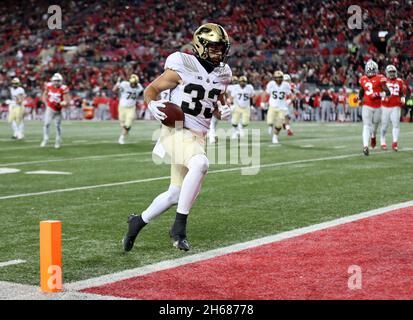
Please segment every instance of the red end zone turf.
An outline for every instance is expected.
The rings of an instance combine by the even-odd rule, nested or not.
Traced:
[[[139,299],[250,299],[262,300],[287,299],[413,299],[413,206],[402,209],[394,210],[384,214],[262,246],[133,278],[98,287],[82,290],[85,292]],[[361,267],[361,289],[350,290],[348,286],[349,278],[348,268],[353,265]]]

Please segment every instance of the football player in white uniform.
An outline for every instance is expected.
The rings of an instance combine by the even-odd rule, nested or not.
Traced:
[[[296,99],[298,93],[296,87],[296,83],[292,82],[291,78],[289,74],[284,74],[283,76],[283,80],[288,83],[290,84],[290,88],[291,92],[290,96],[287,100],[288,109],[288,113],[285,118],[285,120],[283,126],[286,131],[287,129],[287,135],[292,136],[293,132],[290,126],[290,122],[294,115],[294,102]]]
[[[273,132],[272,143],[277,144],[279,143],[278,138],[279,133],[283,127],[283,123],[286,121],[286,117],[288,113],[288,103],[287,101],[291,93],[291,85],[287,82],[283,81],[283,71],[274,71],[274,77],[275,81],[271,80],[266,87],[265,94],[268,94],[270,96],[269,101],[269,107],[267,115],[267,123],[269,127],[269,132]]]
[[[120,77],[113,88],[114,93],[120,91],[119,107],[119,119],[122,130],[121,134],[118,141],[119,144],[125,144],[125,138],[128,134],[131,129],[133,123],[136,118],[136,106],[139,95],[143,93],[143,87],[139,82],[139,78],[136,74],[132,74],[129,81],[121,81]]]
[[[9,105],[9,115],[8,120],[12,126],[13,134],[12,138],[20,140],[24,138],[24,121],[23,123],[25,109],[24,108],[25,91],[21,85],[20,80],[16,77],[11,80],[12,87],[10,88],[11,98]]]
[[[216,140],[216,128],[218,123],[218,119],[217,117],[213,115],[210,122],[210,127],[208,137],[209,135],[209,140],[210,144],[215,144]],[[228,103],[231,103],[231,99],[232,93],[233,88],[238,85],[238,77],[234,76],[233,75],[231,84],[229,84],[226,90],[225,98]],[[232,110],[232,105],[231,108]]]
[[[194,55],[176,52],[168,57],[165,64],[165,71],[145,89],[144,97],[149,109],[157,120],[162,121],[167,116],[162,110],[165,106],[163,100],[156,100],[160,93],[165,90],[171,89],[171,102],[181,107],[185,115],[184,127],[175,129],[162,125],[160,138],[155,148],[158,155],[167,154],[171,157],[171,181],[167,191],[157,196],[149,206],[141,215],[130,215],[128,221],[129,229],[123,240],[124,251],[130,251],[139,232],[144,226],[177,203],[175,222],[170,230],[170,235],[176,248],[186,251],[190,249],[187,239],[186,228],[188,214],[201,188],[202,182],[208,170],[209,163],[205,153],[205,137],[209,129],[211,117],[215,113],[220,119],[228,118],[231,112],[229,106],[225,105],[225,91],[231,80],[232,73],[230,68],[226,63],[230,45],[228,36],[225,30],[219,25],[207,22],[195,31],[192,42]]]
[[[251,106],[253,102],[254,92],[255,92],[253,87],[251,84],[247,84],[247,77],[242,75],[239,79],[239,84],[233,87],[231,91],[232,100],[234,105],[232,109],[232,122],[233,130],[232,139],[236,139],[238,136],[243,137],[245,136],[244,129],[249,123],[250,120]],[[241,128],[238,128],[239,123],[241,123]]]

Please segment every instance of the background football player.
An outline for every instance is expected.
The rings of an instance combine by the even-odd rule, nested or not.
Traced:
[[[385,137],[390,120],[392,124],[392,148],[394,151],[398,151],[398,140],[400,132],[400,126],[401,108],[405,103],[406,88],[405,84],[403,80],[397,77],[397,68],[393,65],[388,65],[385,70],[387,79],[386,84],[390,91],[390,96],[386,97],[382,100],[381,131],[381,148],[385,150],[387,149],[386,138]]]
[[[49,130],[52,120],[55,119],[56,131],[55,144],[55,148],[60,148],[61,144],[61,131],[62,113],[62,109],[68,106],[70,101],[69,92],[69,88],[63,84],[63,78],[60,73],[55,73],[52,77],[50,82],[46,83],[44,92],[43,93],[42,99],[46,105],[46,110],[44,115],[43,138],[41,143],[41,147],[45,147],[49,140]]]
[[[231,90],[231,102],[232,100],[234,105],[232,109],[232,121],[233,131],[232,138],[235,139],[239,136],[244,138],[244,129],[249,123],[250,119],[251,107],[253,103],[254,93],[255,92],[253,87],[251,84],[247,84],[247,77],[242,75],[239,79],[239,84],[234,86]],[[241,122],[241,128],[237,127]]]
[[[125,144],[125,138],[128,134],[132,127],[133,122],[136,118],[136,109],[137,101],[139,96],[143,91],[143,87],[139,82],[139,78],[136,74],[132,74],[129,81],[123,81],[119,78],[113,89],[114,92],[119,92],[120,96],[118,108],[119,108],[119,119],[122,130],[121,134],[118,140],[118,144]]]
[[[148,223],[177,203],[176,218],[170,232],[175,247],[186,251],[190,249],[186,233],[187,217],[197,196],[200,191],[203,180],[208,170],[209,163],[205,153],[205,137],[209,128],[211,119],[217,105],[219,111],[217,116],[223,118],[229,117],[231,110],[225,103],[225,91],[231,80],[232,73],[230,68],[226,63],[230,45],[227,33],[220,25],[208,23],[201,26],[195,31],[192,42],[194,55],[177,52],[170,55],[165,62],[165,71],[145,89],[144,97],[149,109],[157,120],[162,121],[166,116],[162,110],[165,106],[162,100],[156,100],[160,93],[165,90],[171,89],[171,102],[181,107],[185,115],[184,129],[178,130],[162,125],[160,138],[155,148],[162,150],[171,157],[171,181],[167,191],[157,196],[146,210],[140,215],[131,215],[128,220],[129,227],[126,235],[123,240],[124,250],[128,251],[132,249],[136,237],[141,229]],[[177,138],[179,143],[174,143]]]
[[[389,96],[390,92],[386,85],[386,78],[382,75],[378,73],[378,67],[377,63],[370,59],[366,64],[365,69],[365,75],[361,77],[360,82],[361,88],[359,92],[359,99],[362,100],[362,108],[363,130],[363,152],[367,157],[369,154],[369,150],[368,145],[371,137],[371,146],[373,150],[376,145],[376,134],[381,118],[381,99],[384,95]]]
[[[213,115],[210,122],[210,127],[208,135],[210,144],[214,144],[216,141],[216,129],[218,122],[219,119],[214,115]],[[234,87],[238,85],[239,80],[238,77],[234,76],[233,75],[231,84],[228,85],[226,91],[225,95],[225,99],[228,104],[230,104],[231,109],[233,109],[233,106],[231,105],[232,97],[232,91]]]
[[[24,115],[25,109],[24,107],[25,91],[21,85],[20,80],[16,77],[11,80],[12,87],[10,88],[11,98],[9,105],[9,115],[8,120],[12,127],[13,133],[12,138],[20,140],[24,138]]]
[[[293,120],[294,114],[294,107],[295,99],[296,101],[298,95],[298,91],[296,87],[296,85],[292,80],[289,74],[284,74],[283,76],[283,80],[289,84],[291,92],[287,100],[288,112],[285,118],[284,122],[283,127],[287,132],[288,135],[291,136],[293,135],[293,132],[290,126],[290,122],[292,118]]]
[[[274,72],[274,79],[269,82],[266,87],[265,94],[269,95],[269,106],[267,116],[267,123],[269,127],[269,133],[273,135],[272,138],[272,143],[277,144],[279,143],[278,137],[281,130],[286,120],[286,116],[288,113],[288,107],[287,100],[291,92],[291,88],[288,82],[283,81],[283,72],[278,70]],[[286,125],[286,129],[290,130],[289,126]]]

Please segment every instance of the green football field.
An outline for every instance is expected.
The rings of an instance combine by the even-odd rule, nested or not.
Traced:
[[[10,125],[2,120],[0,127],[0,262],[21,259],[27,262],[0,268],[0,280],[35,285],[39,284],[39,221],[49,219],[62,220],[63,282],[72,282],[209,250],[270,235],[401,202],[411,200],[413,141],[413,125],[404,123],[401,127],[400,152],[374,150],[368,158],[361,154],[361,124],[293,124],[295,135],[289,138],[283,131],[279,146],[271,146],[265,123],[251,123],[250,128],[261,129],[260,162],[262,166],[256,175],[241,175],[237,164],[211,165],[200,195],[191,212],[188,224],[188,238],[193,250],[186,253],[174,249],[167,234],[175,215],[173,208],[146,227],[141,233],[133,250],[126,254],[122,251],[121,240],[127,228],[126,218],[131,212],[139,213],[146,208],[157,194],[166,190],[169,182],[169,166],[154,164],[151,153],[154,143],[151,136],[159,126],[154,122],[137,121],[125,146],[116,144],[120,129],[117,122],[85,122],[67,121],[63,123],[63,140],[62,149],[53,149],[53,135],[48,148],[40,148],[42,127],[39,121],[26,122],[26,137],[24,141],[10,140],[11,132]],[[26,174],[38,170],[56,171],[70,173],[65,175],[49,174]],[[14,173],[4,173],[6,168],[20,170]],[[231,125],[220,123],[220,128],[229,129]],[[388,134],[388,146],[391,139]]]

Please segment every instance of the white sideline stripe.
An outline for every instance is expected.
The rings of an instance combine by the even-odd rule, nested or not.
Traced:
[[[1,162],[0,167],[7,166],[29,165],[30,164],[40,164],[44,163],[61,162],[79,160],[98,160],[113,157],[125,157],[137,155],[143,155],[150,154],[153,152],[149,151],[151,152],[138,152],[134,153],[116,154],[102,155],[96,156],[74,157],[76,158],[63,158],[44,160],[39,160],[23,162],[6,163],[2,163]]]
[[[100,286],[127,279],[181,266],[187,264],[201,261],[221,256],[272,243],[318,231],[367,218],[379,215],[394,210],[413,206],[413,201],[410,201],[402,203],[396,204],[381,208],[349,216],[340,218],[326,222],[288,231],[254,240],[236,244],[177,259],[164,261],[157,263],[133,269],[123,271],[89,279],[66,284],[65,288],[72,290],[80,290]]]
[[[129,299],[110,296],[105,296],[97,294],[93,294],[77,292],[69,291],[63,291],[59,293],[45,293],[41,292],[39,286],[26,285],[4,281],[0,281],[0,300],[129,300]]]
[[[0,268],[12,265],[23,264],[21,263],[26,263],[26,261],[25,260],[17,259],[16,260],[12,260],[5,262],[0,262]]]
[[[127,185],[161,180],[165,180],[170,179],[170,176],[163,176],[159,177],[135,180],[113,183],[104,184],[63,189],[59,189],[40,192],[21,194],[5,196],[0,197],[0,200],[4,200],[18,198],[28,197],[33,196],[46,195],[50,194],[93,189],[108,187]],[[246,170],[253,169],[257,169],[290,165],[331,160],[344,159],[354,157],[365,157],[359,153],[355,153],[357,154],[352,154],[337,156],[318,158],[301,160],[284,162],[260,165],[252,166],[237,167],[233,168],[212,170],[208,172],[210,174],[226,172],[238,171],[242,169]],[[398,152],[407,151],[412,151],[413,148],[404,148]],[[390,154],[388,153],[379,153],[382,154]]]

